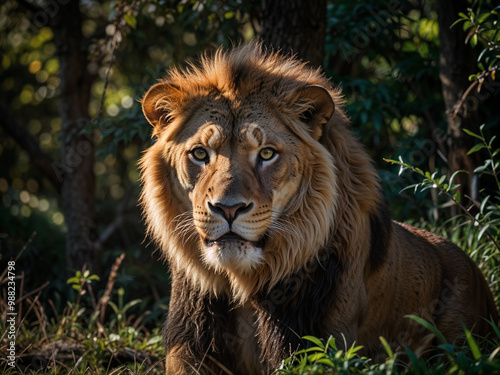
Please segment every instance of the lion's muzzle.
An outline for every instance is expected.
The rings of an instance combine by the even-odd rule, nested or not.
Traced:
[[[253,208],[254,204],[252,203],[248,204],[244,202],[239,202],[235,204],[229,205],[219,202],[214,203],[208,202],[208,206],[211,211],[216,214],[223,216],[231,228],[231,225],[236,218],[238,216],[245,213],[249,212]]]

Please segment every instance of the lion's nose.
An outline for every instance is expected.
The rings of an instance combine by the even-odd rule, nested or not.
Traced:
[[[230,225],[236,218],[239,215],[249,211],[252,207],[254,203],[247,204],[243,202],[238,203],[233,205],[227,205],[221,202],[217,202],[213,204],[208,201],[208,206],[213,212],[218,214],[222,216],[227,220]]]

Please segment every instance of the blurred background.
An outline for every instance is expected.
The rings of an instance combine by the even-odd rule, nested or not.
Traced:
[[[294,53],[324,70],[333,84],[342,87],[353,129],[374,159],[394,218],[438,230],[454,215],[449,200],[430,189],[424,191],[400,190],[418,180],[418,176],[399,173],[400,168],[383,160],[400,158],[423,170],[450,175],[459,169],[471,172],[459,176],[462,192],[472,202],[488,189],[490,180],[474,178],[473,172],[483,161],[481,154],[466,155],[477,141],[460,131],[465,127],[476,133],[483,123],[487,139],[498,133],[500,84],[495,76],[499,51],[479,31],[499,18],[493,1],[397,1],[321,0],[317,1],[183,0],[104,1],[6,0],[0,6],[0,270],[22,251],[16,262],[17,274],[23,274],[23,289],[34,290],[49,281],[41,293],[42,303],[52,302],[54,311],[61,311],[76,291],[66,285],[68,278],[85,267],[101,277],[100,288],[109,275],[113,262],[122,253],[126,254],[116,280],[128,299],[139,298],[152,311],[147,318],[154,322],[165,313],[169,289],[168,268],[161,260],[161,253],[146,235],[138,203],[140,188],[137,162],[150,141],[151,127],[142,115],[139,101],[146,90],[172,66],[184,66],[204,52],[258,38],[267,45]]]

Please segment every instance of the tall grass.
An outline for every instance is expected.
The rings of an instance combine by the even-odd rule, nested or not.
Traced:
[[[143,322],[149,311],[144,311],[137,316],[131,313],[131,308],[142,301],[136,300],[124,303],[124,289],[115,290],[115,282],[118,269],[124,257],[123,253],[116,260],[101,296],[97,299],[92,284],[100,278],[86,270],[79,271],[72,277],[68,279],[68,286],[75,290],[75,297],[73,301],[69,301],[60,315],[50,299],[45,305],[40,299],[41,294],[48,283],[32,291],[23,290],[24,274],[16,275],[17,296],[14,307],[17,313],[15,345],[16,349],[16,358],[13,367],[7,356],[10,340],[4,335],[0,343],[0,374],[103,374],[124,374],[145,375],[164,374],[162,339],[158,327],[148,331]],[[8,311],[6,286],[8,279],[5,272],[0,278],[0,311]],[[7,321],[3,318],[0,322],[0,332],[7,332]],[[116,302],[111,299],[118,297]]]

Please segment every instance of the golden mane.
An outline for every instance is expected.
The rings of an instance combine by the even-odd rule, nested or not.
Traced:
[[[145,103],[164,113],[158,121],[169,125],[155,127],[155,136],[166,132],[165,141],[174,138],[178,130],[194,109],[192,103],[199,98],[220,95],[232,101],[268,101],[291,130],[308,142],[309,152],[316,155],[316,164],[304,166],[304,182],[297,197],[291,202],[289,211],[294,213],[280,221],[291,230],[270,233],[266,247],[266,264],[253,275],[230,274],[222,275],[208,271],[198,257],[196,243],[177,236],[175,228],[183,214],[172,199],[165,167],[161,163],[164,143],[158,142],[147,151],[140,163],[143,187],[141,199],[149,232],[163,250],[171,266],[186,275],[201,290],[215,293],[228,292],[242,303],[251,295],[265,288],[270,288],[318,256],[323,248],[334,248],[348,260],[369,255],[362,253],[369,238],[369,223],[365,220],[366,214],[374,210],[380,198],[376,173],[363,149],[347,129],[348,121],[342,108],[343,100],[339,89],[331,88],[329,82],[321,72],[292,57],[286,57],[254,43],[225,52],[219,49],[211,57],[203,56],[199,65],[190,64],[185,70],[174,69],[160,82],[168,84],[169,92],[158,93],[158,100]],[[299,124],[288,119],[298,118],[312,104],[299,98],[300,90],[309,85],[318,85],[327,88],[335,104],[335,113],[324,129],[319,143],[310,137],[306,137],[303,123]],[[166,157],[172,169],[176,168],[174,154]]]

